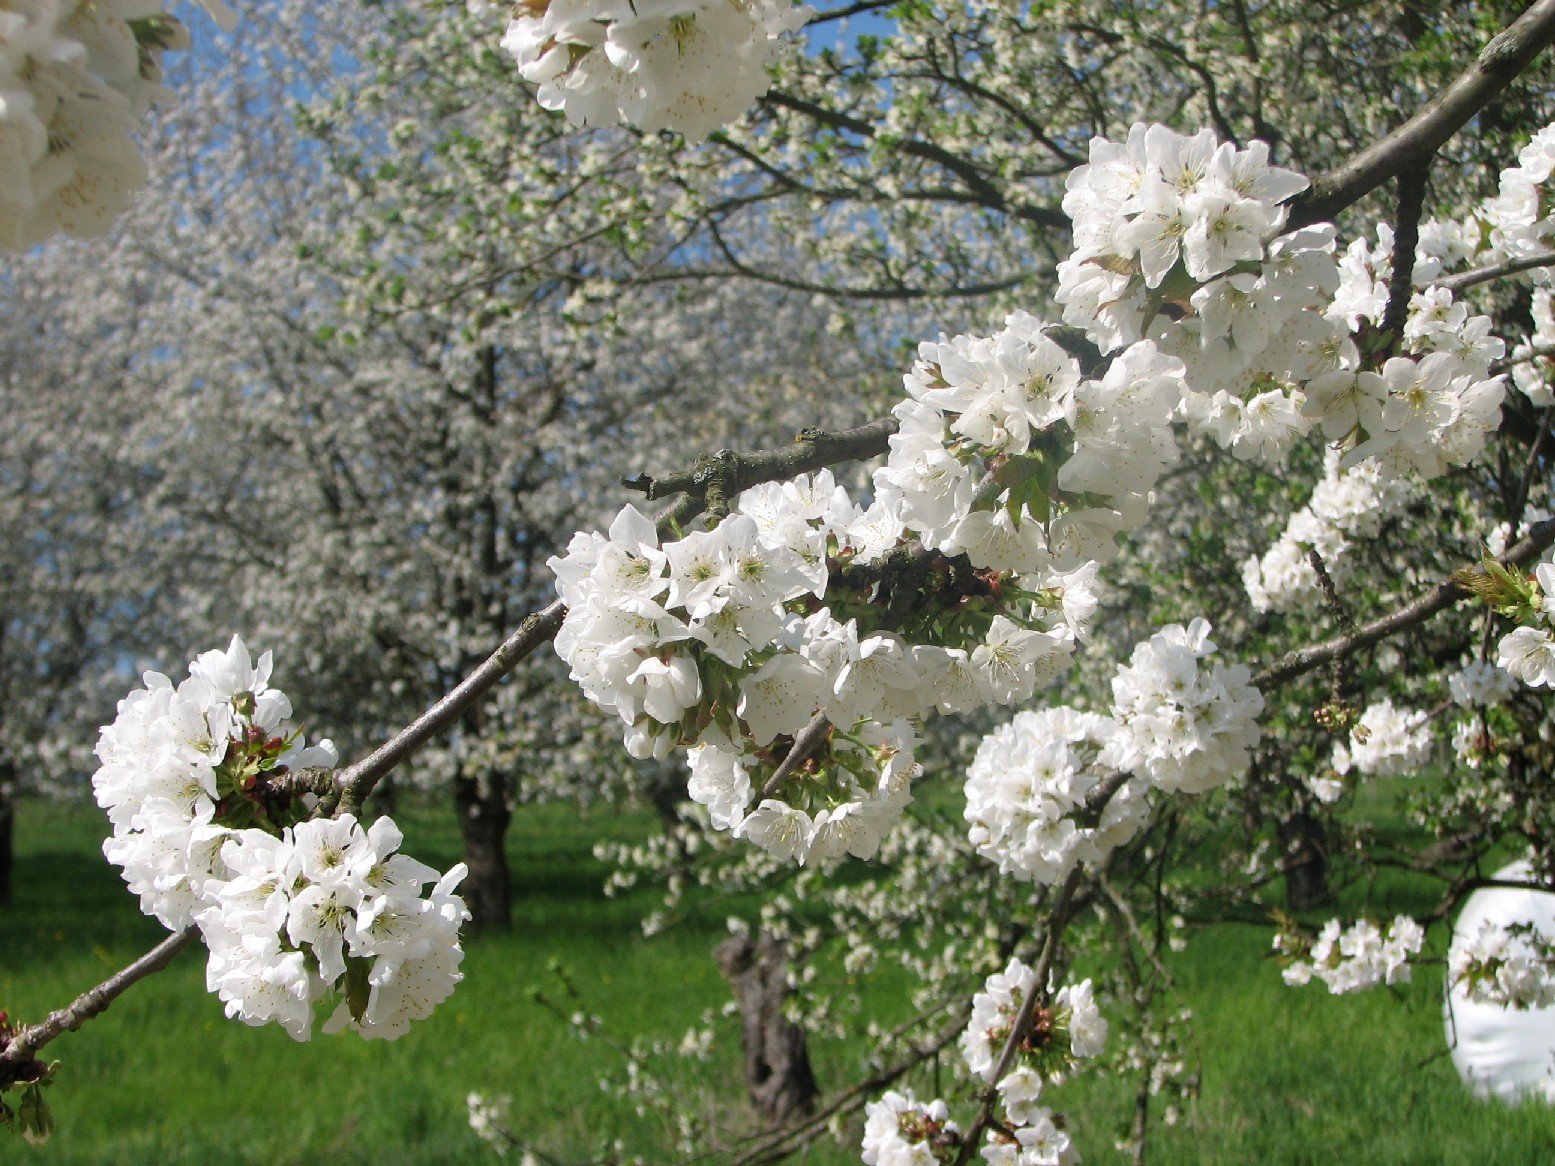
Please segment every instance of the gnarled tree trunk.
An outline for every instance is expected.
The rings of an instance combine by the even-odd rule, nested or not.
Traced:
[[[818,1092],[808,1057],[804,1030],[783,1016],[783,1003],[790,994],[787,945],[764,935],[758,946],[745,936],[733,936],[719,944],[713,955],[732,990],[743,1017],[744,1076],[751,1100],[763,1119],[774,1126],[812,1109]]]

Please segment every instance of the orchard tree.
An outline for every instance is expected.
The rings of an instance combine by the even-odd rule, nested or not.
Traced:
[[[69,1008],[5,1034],[0,1081],[25,1087],[21,1124],[40,1132],[40,1050],[199,936],[210,950],[208,980],[233,1016],[307,1036],[320,1003],[335,1007],[325,1026],[391,1038],[428,1013],[459,980],[457,882],[401,854],[393,821],[359,822],[363,802],[394,767],[442,731],[473,748],[495,685],[547,640],[637,758],[683,761],[702,881],[730,890],[771,884],[758,949],[859,972],[893,959],[917,976],[918,1021],[882,1035],[869,1073],[814,1102],[771,1107],[774,1128],[753,1132],[674,1114],[675,1145],[737,1147],[738,1162],[776,1161],[862,1110],[864,1162],[1064,1163],[1078,1154],[1046,1090],[1075,1071],[1116,1072],[1137,1088],[1132,1154],[1141,1161],[1158,1096],[1195,1089],[1166,954],[1209,921],[1267,911],[1281,884],[1301,907],[1395,867],[1436,879],[1439,904],[1423,918],[1284,920],[1276,941],[1287,981],[1342,992],[1404,981],[1434,942],[1460,997],[1528,1008],[1555,998],[1550,936],[1489,926],[1448,946],[1439,933],[1501,845],[1526,847],[1532,886],[1551,881],[1546,692],[1555,677],[1547,432],[1554,333],[1546,188],[1555,167],[1544,49],[1555,37],[1555,3],[1511,11],[1377,6],[1348,27],[1300,5],[1200,11],[1039,6],[893,7],[898,34],[803,58],[780,48],[805,14],[773,1],[654,9],[523,5],[500,42],[542,104],[589,133],[546,139],[548,174],[580,166],[577,185],[508,190],[517,252],[495,215],[436,230],[439,210],[492,206],[454,181],[488,191],[519,165],[501,144],[501,111],[438,77],[445,58],[495,74],[489,49],[416,55],[464,18],[406,22],[407,78],[427,73],[455,128],[407,155],[418,175],[403,195],[389,154],[364,150],[378,217],[331,258],[347,304],[389,323],[361,329],[337,385],[445,460],[497,456],[475,428],[394,403],[362,370],[422,371],[421,390],[496,404],[496,362],[515,358],[502,309],[566,293],[562,318],[641,345],[659,324],[630,290],[594,319],[604,285],[698,282],[717,274],[865,299],[990,295],[1003,322],[921,343],[890,415],[746,457],[728,452],[628,479],[655,513],[628,506],[549,557],[560,599],[535,610],[409,726],[354,764],[312,745],[241,639],[197,657],[181,683],[150,673],[100,737],[94,790],[115,828],[106,850],[171,939]],[[1435,843],[1417,852],[1379,841],[1336,812],[1366,778],[1419,771],[1450,720],[1439,781],[1421,783],[1410,810]],[[432,592],[455,616],[491,597],[477,563],[486,486],[461,482],[408,524],[480,584]],[[601,340],[590,407],[627,383],[665,404],[683,380],[632,379]],[[810,1031],[845,1029],[858,999],[815,991],[797,1004]],[[965,830],[909,808],[940,776],[961,784]],[[957,1043],[967,1072],[946,1098],[919,1099],[927,1065]],[[683,861],[691,846],[650,846],[619,857],[648,873]],[[950,716],[996,726],[954,765]],[[275,420],[345,441],[320,404]],[[364,503],[396,521],[413,503],[363,490]],[[861,880],[832,877],[848,857],[878,862]],[[735,360],[710,331],[711,382]],[[1232,821],[1243,842],[1207,848]],[[518,1141],[484,1108],[482,1129]]]
[[[73,251],[36,277],[108,318],[143,321],[108,343],[84,325],[71,332],[81,347],[125,354],[120,372],[79,378],[80,393],[105,395],[131,416],[122,450],[157,450],[156,462],[140,467],[132,529],[163,547],[163,578],[181,618],[163,645],[226,640],[235,628],[313,663],[302,689],[311,727],[347,744],[372,738],[449,690],[551,585],[543,564],[576,526],[603,516],[601,499],[620,475],[612,451],[768,441],[809,423],[856,419],[862,407],[846,392],[818,411],[803,386],[824,381],[867,387],[879,355],[828,333],[831,311],[779,289],[668,279],[651,266],[607,295],[594,273],[627,251],[606,208],[555,219],[539,251],[518,249],[541,216],[506,194],[472,208],[464,143],[499,140],[506,159],[555,155],[568,167],[585,164],[596,146],[630,158],[630,145],[564,133],[544,110],[511,102],[511,84],[407,83],[388,69],[342,80],[303,61],[298,39],[312,30],[315,50],[399,61],[385,50],[382,21],[348,6],[331,22],[310,6],[271,10],[241,27],[240,69],[204,77],[203,91],[159,126],[150,161],[174,192],[138,209],[123,233],[124,265],[158,288],[141,310],[79,274],[89,257]],[[465,889],[477,926],[507,926],[510,889],[502,840],[516,797],[604,795],[596,777],[577,781],[576,745],[596,723],[550,665],[538,662],[462,718],[460,730],[419,757],[411,781],[451,786],[471,871]],[[302,99],[305,131],[274,118],[262,144],[243,131],[257,109],[283,109]],[[766,344],[724,354],[741,318],[760,315]],[[132,587],[145,566],[126,562],[103,586]],[[358,111],[344,133],[334,132],[330,106]],[[598,769],[622,772],[618,747],[605,748]],[[466,251],[471,220],[491,225]],[[235,451],[219,463],[202,454],[215,446]]]

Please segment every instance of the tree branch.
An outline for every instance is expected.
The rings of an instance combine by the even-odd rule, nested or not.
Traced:
[[[335,779],[341,790],[337,813],[356,813],[379,780],[428,740],[453,724],[476,702],[521,661],[538,647],[554,638],[566,613],[565,607],[558,598],[540,612],[529,615],[498,649],[453,689],[374,752],[339,773]]]
[[[903,154],[933,162],[954,174],[979,201],[990,208],[1053,229],[1068,231],[1071,225],[1068,215],[1050,208],[1009,204],[1004,195],[975,164],[938,145],[914,139],[906,139],[894,144],[893,148]],[[761,100],[766,104],[801,114],[823,125],[849,132],[872,142],[876,136],[876,129],[871,123],[824,107],[810,101],[777,91],[771,91]]]
[[[1397,208],[1394,225],[1394,238],[1391,275],[1387,302],[1380,328],[1389,335],[1389,351],[1397,351],[1401,345],[1413,290],[1413,273],[1429,167],[1429,160],[1403,171],[1397,176]]]
[[[760,791],[757,799],[758,803],[770,797],[797,768],[813,755],[826,738],[831,728],[831,723],[823,712],[817,712],[795,738],[788,752]]]
[[[731,499],[743,491],[764,482],[784,479],[846,461],[866,460],[889,452],[889,437],[897,432],[899,424],[895,417],[885,417],[848,430],[832,433],[814,429],[801,432],[790,446],[741,455],[726,450],[701,460],[693,469],[656,478],[641,475],[621,480],[625,487],[642,492],[650,502],[685,495],[659,518],[660,523],[686,523],[702,510],[710,483],[715,477],[725,497]]]
[[[1503,263],[1475,269],[1432,281],[1431,286],[1441,287],[1455,293],[1471,286],[1527,271],[1545,267],[1555,266],[1555,252],[1543,252],[1535,255],[1511,259]]]
[[[68,1006],[50,1013],[45,1020],[22,1029],[0,1050],[0,1084],[5,1083],[14,1071],[34,1059],[36,1053],[64,1032],[77,1030],[89,1020],[104,1012],[115,999],[136,982],[167,967],[198,933],[198,929],[192,926],[165,939],[148,952],[106,980],[84,993]]]
[[[1378,642],[1397,632],[1425,621],[1469,594],[1449,579],[1400,608],[1333,640],[1291,651],[1275,663],[1254,675],[1251,683],[1261,691],[1266,692],[1315,669],[1321,665]],[[1505,566],[1524,566],[1555,542],[1555,518],[1531,526],[1527,537],[1517,543],[1500,560]]]
[[[864,301],[893,301],[935,297],[982,297],[1019,286],[1032,278],[1029,271],[1005,279],[975,284],[967,284],[933,290],[907,285],[893,275],[895,286],[878,288],[839,288],[766,272],[748,265],[735,254],[716,221],[708,221],[707,226],[710,236],[732,271],[749,279],[789,290]]]
[[[1293,201],[1287,231],[1330,219],[1399,173],[1426,164],[1438,149],[1499,93],[1555,38],[1555,0],[1537,0],[1518,19],[1489,41],[1471,67],[1391,134],[1314,180],[1310,189]]]

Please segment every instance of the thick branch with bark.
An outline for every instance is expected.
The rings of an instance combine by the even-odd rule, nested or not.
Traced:
[[[1293,201],[1288,230],[1328,220],[1392,178],[1425,165],[1449,139],[1515,79],[1543,49],[1555,41],[1555,0],[1537,0],[1518,19],[1489,41],[1472,66],[1403,125],[1378,142],[1314,180],[1309,190]]]
[[[834,433],[817,430],[803,430],[791,445],[742,455],[725,449],[700,460],[693,469],[656,478],[643,475],[623,479],[623,486],[643,493],[649,501],[659,501],[679,495],[686,495],[660,517],[659,523],[687,523],[708,504],[710,490],[728,500],[749,488],[765,482],[783,480],[848,461],[865,460],[888,453],[890,436],[896,433],[900,423],[892,416]]]

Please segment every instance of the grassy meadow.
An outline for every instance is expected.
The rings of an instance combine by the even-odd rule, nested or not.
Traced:
[[[49,1145],[32,1149],[16,1137],[0,1141],[0,1162],[138,1164],[476,1163],[497,1160],[467,1127],[465,1097],[470,1090],[512,1095],[512,1125],[561,1164],[592,1158],[602,1144],[619,1140],[626,1156],[651,1151],[654,1132],[629,1101],[599,1089],[598,1071],[623,1067],[604,1039],[580,1041],[527,990],[563,995],[548,965],[559,959],[611,1037],[656,1036],[673,1039],[729,995],[711,960],[727,905],[645,941],[637,923],[654,902],[651,892],[606,899],[592,845],[598,838],[642,836],[647,820],[606,809],[582,818],[570,807],[525,807],[510,832],[518,909],[513,934],[467,942],[466,980],[439,1013],[396,1043],[321,1036],[299,1046],[278,1029],[253,1029],[224,1018],[219,1001],[205,993],[199,951],[185,952],[168,971],[135,986],[103,1016],[49,1047],[61,1066],[49,1095],[59,1128]],[[1296,991],[1282,985],[1262,928],[1230,926],[1196,934],[1173,966],[1195,1018],[1205,1077],[1196,1108],[1151,1143],[1150,1163],[1461,1163],[1482,1166],[1555,1163],[1555,1112],[1538,1104],[1515,1109],[1475,1102],[1460,1087],[1444,1052],[1437,971],[1429,968],[1404,990],[1334,998],[1316,984]],[[107,824],[93,806],[26,802],[19,816],[17,902],[0,910],[0,1008],[25,1021],[62,1004],[156,942],[161,928],[143,916],[97,849]],[[1081,1078],[1054,1092],[1089,1163],[1122,1160],[1111,1147],[1133,1111],[1131,1086]],[[730,1025],[711,1063],[698,1065],[698,1104],[737,1122],[743,1118],[736,1028]],[[409,851],[442,868],[458,860],[457,832],[447,811],[429,809],[401,816]],[[864,1050],[842,1044],[813,1049],[823,1088],[841,1083]],[[806,1163],[857,1162],[854,1142],[812,1146]],[[1418,906],[1402,886],[1371,905],[1382,914]],[[882,1017],[900,1013],[902,984],[879,988]]]

